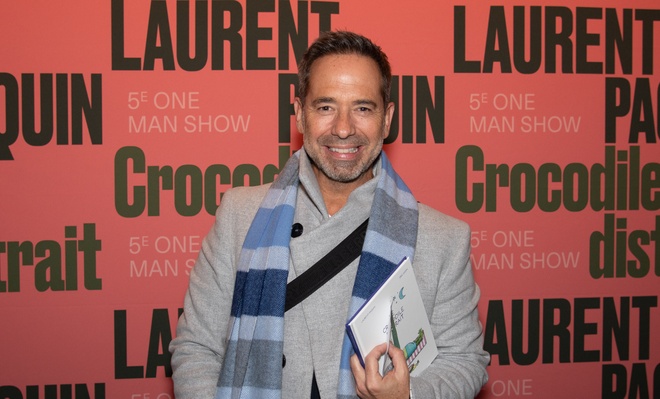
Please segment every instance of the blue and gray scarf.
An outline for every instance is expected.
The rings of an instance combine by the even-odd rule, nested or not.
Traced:
[[[231,331],[215,399],[264,398],[281,399],[285,296],[290,259],[289,246],[299,180],[299,156],[306,156],[303,149],[293,155],[269,189],[249,229],[239,258],[232,304],[230,325]],[[381,152],[381,166],[367,230],[355,280],[347,319],[354,314],[365,301],[380,285],[404,256],[413,257],[417,234],[418,213],[416,200],[408,188],[392,167],[385,153]],[[338,398],[356,398],[354,382],[349,362],[353,349],[346,335],[343,342],[339,374]]]

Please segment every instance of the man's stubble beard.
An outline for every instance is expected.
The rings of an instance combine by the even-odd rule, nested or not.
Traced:
[[[347,183],[352,182],[358,179],[371,169],[381,153],[384,140],[381,136],[378,144],[366,158],[362,157],[357,159],[355,162],[351,161],[335,161],[337,162],[328,161],[316,152],[307,135],[303,133],[303,146],[312,164],[322,172],[327,177],[334,182]],[[357,138],[357,141],[353,141],[339,139],[333,140],[322,139],[317,143],[322,146],[340,142],[344,143],[348,142],[352,144],[368,144],[368,141]]]

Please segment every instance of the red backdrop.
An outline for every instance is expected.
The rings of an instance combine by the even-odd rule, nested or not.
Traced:
[[[660,11],[654,1],[621,2],[576,0],[548,1],[533,7],[522,1],[453,4],[434,1],[210,1],[70,2],[21,1],[4,4],[0,16],[0,173],[3,203],[0,213],[0,399],[59,397],[162,399],[172,398],[168,344],[172,339],[189,272],[223,192],[232,186],[269,182],[301,140],[291,120],[297,58],[323,29],[350,29],[370,37],[384,48],[393,64],[396,122],[385,149],[419,200],[472,225],[473,268],[482,292],[480,314],[492,359],[489,382],[479,398],[518,397],[657,397],[660,393],[660,317],[658,305],[660,197],[658,52]]]

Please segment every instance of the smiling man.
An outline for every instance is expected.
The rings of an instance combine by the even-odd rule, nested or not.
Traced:
[[[329,214],[333,214],[342,208],[351,192],[373,177],[372,169],[374,162],[381,152],[383,142],[388,133],[394,110],[394,103],[387,103],[381,92],[381,75],[376,64],[372,58],[357,54],[335,54],[322,57],[312,64],[304,90],[294,103],[298,129],[303,133],[304,148],[310,159]]]
[[[476,396],[487,379],[488,354],[482,350],[483,338],[477,312],[479,291],[473,279],[469,256],[469,227],[465,224],[419,203],[395,171],[381,147],[392,122],[394,104],[389,101],[391,71],[386,55],[368,38],[349,32],[326,33],[310,46],[299,66],[300,92],[294,103],[297,125],[303,136],[304,147],[293,155],[272,185],[235,188],[224,195],[214,225],[204,243],[193,271],[175,339],[171,343],[174,386],[176,398],[468,398]],[[438,358],[418,377],[410,378],[403,352],[390,345],[388,353],[395,368],[383,376],[378,373],[378,361],[388,346],[383,344],[366,356],[364,368],[355,355],[345,333],[345,323],[406,255],[411,258],[438,349]],[[345,237],[362,236],[355,257],[333,254],[348,251]],[[319,271],[329,256],[331,265],[342,263],[332,274]],[[360,233],[360,226],[366,226],[366,233]]]

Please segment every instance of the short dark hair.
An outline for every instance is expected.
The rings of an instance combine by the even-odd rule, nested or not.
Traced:
[[[309,77],[312,64],[318,59],[326,55],[349,54],[355,54],[368,57],[375,61],[381,73],[381,93],[385,107],[389,102],[390,97],[391,79],[392,79],[391,70],[387,55],[375,44],[369,39],[361,35],[347,31],[336,31],[334,32],[323,32],[319,37],[308,49],[303,56],[298,66],[299,88],[299,96],[303,104],[309,88]]]

